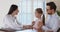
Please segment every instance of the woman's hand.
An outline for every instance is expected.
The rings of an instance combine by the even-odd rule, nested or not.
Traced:
[[[32,29],[34,27],[31,25],[24,25],[23,28],[26,29]]]
[[[33,28],[37,30],[41,29],[42,25],[43,27],[43,23],[44,22],[40,21],[37,23],[37,27],[33,27]],[[35,22],[35,21],[32,22],[32,26],[36,23]]]
[[[41,21],[38,22],[38,27],[41,28],[43,26],[43,22]]]
[[[41,29],[42,25],[43,27],[43,23],[44,22],[40,21],[37,23],[37,27],[35,27],[33,28],[37,30]]]

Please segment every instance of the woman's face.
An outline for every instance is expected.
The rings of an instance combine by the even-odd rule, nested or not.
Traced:
[[[18,15],[19,9],[18,11],[18,7],[13,13],[14,15]]]

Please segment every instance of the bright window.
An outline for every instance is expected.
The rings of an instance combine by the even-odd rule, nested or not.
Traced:
[[[42,0],[21,0],[18,6],[19,6],[19,12],[20,10],[18,17],[18,21],[23,24],[28,25],[30,25],[32,22],[34,18],[35,9],[38,8],[43,8],[41,9],[45,10],[43,9],[45,5],[43,7],[44,1]],[[23,32],[25,32],[24,30]]]

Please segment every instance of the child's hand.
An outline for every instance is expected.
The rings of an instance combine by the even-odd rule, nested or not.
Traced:
[[[34,20],[32,23],[32,27],[35,23],[35,22]]]

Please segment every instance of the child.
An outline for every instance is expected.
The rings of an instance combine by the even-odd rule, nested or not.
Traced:
[[[33,31],[38,32],[43,32],[41,28],[41,26],[43,25],[43,21],[42,18],[43,12],[41,8],[37,8],[35,12],[36,19],[32,22],[33,26]]]

